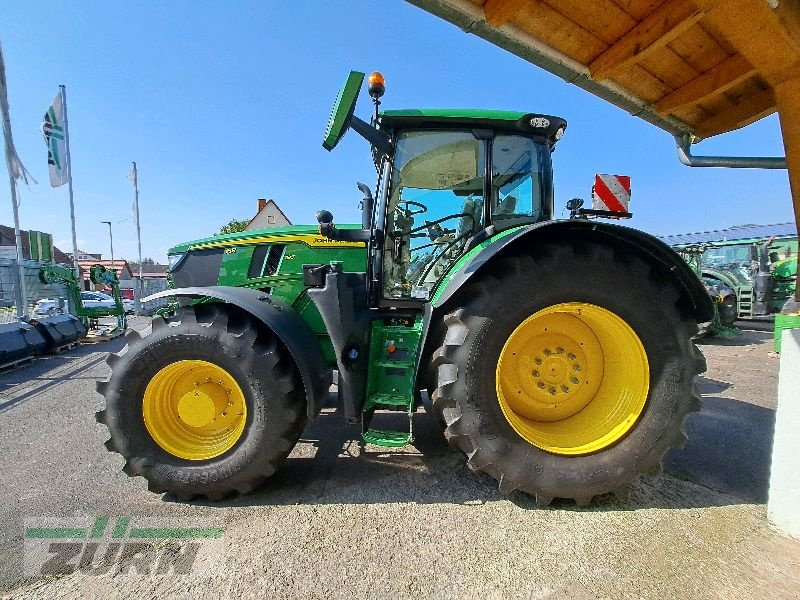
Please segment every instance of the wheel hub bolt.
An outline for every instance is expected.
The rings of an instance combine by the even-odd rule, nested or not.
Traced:
[[[537,370],[532,371],[532,373],[533,376],[538,378],[540,376],[540,372]]]
[[[541,365],[543,362],[541,358],[535,358],[534,362],[535,362],[536,365]]]
[[[559,346],[556,350],[557,354],[562,355],[566,352],[565,351],[564,348],[560,347]]]
[[[565,385],[563,385],[562,384],[561,389],[564,393],[568,393],[569,391],[569,387]]]
[[[573,370],[577,372],[581,371],[581,368],[579,364],[575,364],[574,366],[573,364]]]
[[[544,383],[540,381],[537,385],[540,389],[544,389],[545,388],[545,384]]]
[[[570,380],[572,384],[576,385],[580,382],[579,381],[576,377],[572,377]]]
[[[545,348],[543,352],[545,356],[549,356],[552,355],[552,351],[548,348]]]
[[[548,390],[551,395],[555,395],[556,393],[556,389],[554,387],[550,387],[549,390]]]
[[[574,361],[576,358],[576,356],[572,353],[571,352],[567,354],[567,358],[571,361]]]

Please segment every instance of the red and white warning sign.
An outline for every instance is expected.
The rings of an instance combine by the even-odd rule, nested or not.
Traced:
[[[617,212],[627,212],[631,194],[630,180],[629,176],[603,174],[596,174],[595,181],[592,194],[593,210],[599,210]]]

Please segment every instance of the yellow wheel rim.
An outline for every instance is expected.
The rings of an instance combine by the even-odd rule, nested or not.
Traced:
[[[554,305],[537,312],[525,320],[513,331],[501,351],[496,370],[496,389],[501,409],[509,423],[522,438],[545,451],[561,455],[584,455],[608,448],[629,432],[643,411],[649,390],[649,364],[643,345],[631,327],[617,315],[601,307],[586,303],[574,302]]]
[[[233,376],[217,365],[203,360],[182,360],[167,365],[155,374],[146,387],[142,408],[145,425],[153,440],[164,450],[177,457],[189,460],[205,460],[217,457],[231,449],[241,437],[245,426],[247,410],[243,392]]]

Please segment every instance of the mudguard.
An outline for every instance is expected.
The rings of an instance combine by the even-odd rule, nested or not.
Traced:
[[[713,304],[702,282],[681,257],[667,245],[656,237],[632,228],[595,221],[574,219],[547,221],[523,227],[508,234],[496,237],[475,248],[464,263],[447,279],[442,284],[442,288],[437,290],[433,298],[433,308],[441,307],[475,274],[494,258],[522,251],[547,241],[585,240],[591,243],[604,243],[624,248],[632,255],[638,255],[648,262],[662,267],[664,272],[674,279],[698,322],[706,322],[712,320],[714,313]]]
[[[306,322],[286,303],[261,291],[248,288],[225,286],[211,286],[207,287],[190,287],[168,290],[143,298],[143,302],[165,297],[200,298],[205,297],[217,299],[234,305],[254,316],[276,334],[286,347],[298,368],[306,394],[308,417],[313,418],[318,414],[329,395],[329,390],[332,380],[332,371],[325,361],[319,344],[314,334]]]

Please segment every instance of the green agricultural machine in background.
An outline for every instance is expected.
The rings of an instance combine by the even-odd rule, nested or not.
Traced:
[[[707,278],[702,275],[704,253],[713,245],[709,244],[697,243],[683,245],[676,248],[677,251],[690,267],[695,274],[702,282],[713,303],[714,313],[713,319],[700,330],[699,336],[712,335],[738,335],[742,331],[733,326],[738,316],[737,297],[734,290],[716,279]]]
[[[116,316],[117,326],[109,331],[122,334],[127,330],[127,321],[121,295],[118,278],[115,270],[106,269],[102,264],[91,265],[89,276],[91,283],[104,286],[111,289],[116,305],[112,307],[86,307],[81,296],[81,287],[78,282],[73,268],[52,264],[40,266],[39,277],[44,284],[62,284],[66,286],[72,313],[81,320],[88,330],[98,330],[100,317]]]
[[[337,98],[322,145],[331,151],[349,128],[368,140],[378,176],[374,190],[361,183],[363,217],[360,225],[337,225],[330,211],[317,212],[318,225],[243,232],[183,243],[170,250],[170,277],[175,287],[152,297],[175,297],[174,314],[155,317],[145,332],[128,331],[126,350],[109,356],[110,378],[97,384],[106,401],[96,418],[111,431],[105,447],[124,456],[124,473],[147,478],[150,490],[188,500],[201,496],[214,500],[250,491],[275,472],[294,447],[308,419],[314,419],[329,399],[335,372],[341,413],[359,430],[364,443],[392,447],[413,443],[413,415],[426,398],[450,445],[466,454],[469,468],[495,477],[503,494],[519,489],[546,506],[555,496],[586,504],[595,496],[623,487],[641,474],[658,472],[663,454],[686,441],[682,426],[687,414],[701,407],[693,379],[706,368],[704,358],[691,341],[700,323],[712,320],[713,308],[706,290],[685,262],[664,243],[640,231],[585,218],[554,220],[552,152],[567,127],[563,118],[532,113],[484,110],[379,110],[384,78],[375,72],[368,80],[375,111],[369,123],[353,115],[364,74],[351,72]],[[390,430],[400,415],[407,426]]]
[[[762,317],[779,313],[787,301],[794,297],[796,287],[798,242],[796,236],[771,236],[763,238],[736,239],[703,243],[700,254],[689,259],[690,254],[696,254],[697,244],[690,244],[673,246],[687,259],[697,264],[698,273],[707,285],[732,290],[736,300],[736,314],[738,318]]]

